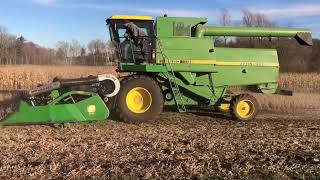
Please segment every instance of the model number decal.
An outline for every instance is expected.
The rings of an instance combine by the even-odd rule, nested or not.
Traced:
[[[192,64],[192,60],[173,60],[167,61],[167,60],[164,62],[168,63],[181,64]]]
[[[180,62],[178,63],[185,64],[191,64],[193,62],[190,60],[180,60]]]
[[[266,66],[266,64],[261,62],[241,62],[240,65],[243,66]]]

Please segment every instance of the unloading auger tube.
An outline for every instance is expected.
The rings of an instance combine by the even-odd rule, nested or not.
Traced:
[[[214,36],[225,36],[246,37],[288,37],[295,38],[301,45],[305,45],[312,46],[313,44],[312,39],[312,35],[309,29],[286,28],[267,28],[245,27],[234,27],[212,26],[204,26],[200,24],[196,26],[195,37]]]
[[[59,121],[64,122],[70,121],[74,117],[78,121],[95,120],[103,120],[104,118],[109,116],[109,111],[105,103],[111,98],[117,95],[120,89],[120,82],[117,77],[109,74],[103,74],[105,75],[91,76],[85,78],[69,79],[60,79],[56,78],[53,82],[46,85],[43,85],[29,91],[19,91],[12,94],[10,99],[0,102],[0,124],[5,125],[14,125],[16,121],[17,124],[35,122],[35,124],[40,123],[47,123],[48,121],[53,122]],[[66,118],[52,113],[53,111],[57,113],[66,114]],[[26,119],[21,121],[17,119],[19,117],[26,117]],[[86,90],[80,88],[84,86]],[[82,113],[87,113],[88,117]],[[91,115],[95,115],[99,115],[90,117]],[[41,117],[43,117],[43,122],[42,122]]]

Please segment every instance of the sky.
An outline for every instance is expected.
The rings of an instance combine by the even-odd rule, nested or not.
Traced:
[[[262,12],[277,22],[279,26],[285,27],[289,24],[296,27],[310,28],[313,32],[313,37],[320,38],[320,0],[265,0],[261,1],[243,0],[200,0],[196,1],[186,0],[89,0],[0,0],[0,26],[6,27],[9,32],[18,36],[22,35],[28,40],[45,47],[54,48],[58,41],[70,41],[75,38],[84,44],[93,39],[101,39],[105,41],[109,40],[108,30],[105,25],[106,18],[114,14],[143,15],[149,15],[155,17],[165,14],[169,16],[208,17],[210,25],[219,25],[218,17],[222,8],[228,9],[235,24],[241,20],[241,10],[247,9],[253,12]]]

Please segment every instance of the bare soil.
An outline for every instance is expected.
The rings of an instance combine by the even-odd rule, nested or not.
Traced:
[[[188,113],[182,114],[170,112],[164,112],[157,121],[134,125],[110,120],[103,122],[84,124],[73,124],[71,128],[63,129],[54,128],[47,126],[32,126],[4,127],[0,129],[0,179],[10,178],[45,179],[98,179],[103,178],[120,179],[153,179],[157,178],[166,179],[184,178],[205,179],[209,178],[220,179],[232,178],[247,179],[320,179],[320,117],[318,113],[310,111],[306,113],[294,113],[294,108],[292,113],[282,114],[271,112],[262,112],[256,121],[244,122],[233,121],[227,116],[221,114],[203,113]]]

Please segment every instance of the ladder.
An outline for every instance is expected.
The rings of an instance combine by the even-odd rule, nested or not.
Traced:
[[[185,112],[187,111],[184,103],[183,95],[181,94],[179,86],[178,86],[175,74],[174,70],[173,72],[172,64],[169,59],[163,52],[161,46],[160,40],[158,40],[159,44],[159,48],[163,58],[163,64],[166,68],[168,70],[164,73],[165,75],[168,79],[173,95],[176,105],[180,113],[181,112]],[[169,69],[168,67],[169,64]]]

